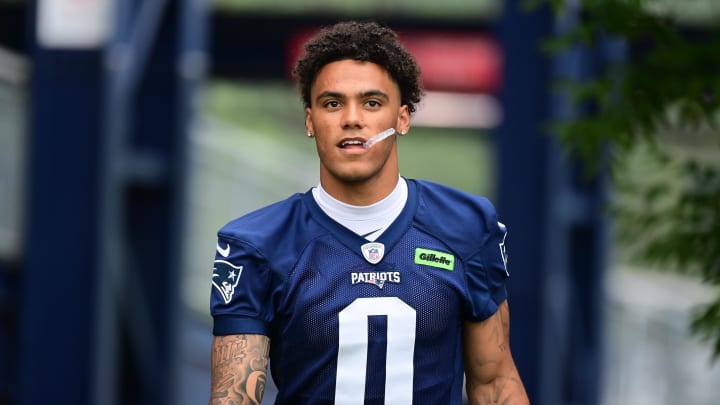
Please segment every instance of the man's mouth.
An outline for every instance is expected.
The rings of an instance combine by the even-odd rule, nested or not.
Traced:
[[[342,141],[341,141],[338,146],[343,149],[350,148],[362,148],[364,143],[364,140],[360,139],[347,139]]]

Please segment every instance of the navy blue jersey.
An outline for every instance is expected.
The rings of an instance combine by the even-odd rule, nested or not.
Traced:
[[[506,296],[505,227],[499,223],[493,206],[488,200],[431,182],[408,180],[408,200],[401,214],[375,242],[369,242],[329,218],[316,204],[311,192],[296,195],[232,221],[220,230],[213,276],[211,311],[214,318],[214,335],[262,334],[270,337],[271,374],[279,390],[277,404],[461,404],[463,376],[461,333],[463,321],[480,321],[493,315]]]

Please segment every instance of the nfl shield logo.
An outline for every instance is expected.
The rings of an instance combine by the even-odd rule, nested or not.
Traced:
[[[382,259],[384,255],[384,246],[382,243],[372,242],[373,243],[368,243],[361,246],[361,250],[364,258],[371,264],[375,264],[379,263]]]

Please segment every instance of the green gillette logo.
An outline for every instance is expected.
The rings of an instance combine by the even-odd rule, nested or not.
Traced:
[[[416,248],[414,261],[416,264],[420,264],[439,268],[451,271],[454,269],[454,256],[445,252],[431,250],[420,248]]]

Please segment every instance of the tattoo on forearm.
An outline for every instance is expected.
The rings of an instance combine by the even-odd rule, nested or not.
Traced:
[[[269,347],[269,340],[266,336],[254,335],[232,335],[230,336],[217,337],[213,345],[212,362],[212,383],[211,404],[216,405],[226,404],[231,405],[256,405],[261,404],[267,378],[267,371]]]

